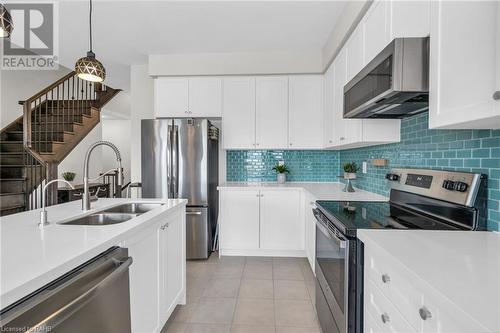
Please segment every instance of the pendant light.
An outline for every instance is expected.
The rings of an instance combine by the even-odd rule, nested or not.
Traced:
[[[11,16],[9,12],[6,7],[2,4],[0,2],[0,38],[9,38],[12,32],[13,28],[13,24]]]
[[[75,70],[79,78],[89,81],[94,82],[100,82],[104,81],[106,73],[103,65],[95,58],[95,54],[92,50],[92,0],[89,0],[89,46],[90,50],[87,52],[87,56],[81,58],[76,62],[75,66]]]

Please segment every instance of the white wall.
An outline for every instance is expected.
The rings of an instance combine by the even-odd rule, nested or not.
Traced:
[[[131,108],[130,121],[131,125],[130,146],[130,155],[134,157],[131,161],[131,180],[134,182],[141,182],[141,119],[150,119],[154,118],[154,107],[153,98],[154,100],[153,80],[148,74],[148,65],[131,65],[131,85],[130,102]]]
[[[131,157],[130,153],[131,147],[130,143],[131,131],[131,124],[130,120],[108,119],[104,119],[100,122],[102,123],[102,139],[111,142],[117,146],[121,154],[122,160],[122,165],[124,172],[124,184],[128,183],[131,178],[130,168],[131,166]],[[103,146],[102,157],[102,170],[104,172],[117,167],[116,158],[113,152],[107,148]]]
[[[58,70],[1,70],[0,103],[0,125],[2,129],[17,118],[22,116],[22,106],[17,102],[28,99],[50,84],[56,81],[71,71],[67,68],[60,66]]]

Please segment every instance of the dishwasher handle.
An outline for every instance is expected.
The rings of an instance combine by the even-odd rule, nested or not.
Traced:
[[[101,265],[109,264],[110,262],[116,266],[115,269],[105,276],[102,280],[62,307],[40,322],[33,326],[26,332],[29,333],[43,332],[45,327],[49,327],[54,328],[65,320],[94,298],[98,294],[100,290],[106,287],[127,270],[133,261],[132,257],[128,257],[126,260],[122,261],[112,258],[111,258]]]

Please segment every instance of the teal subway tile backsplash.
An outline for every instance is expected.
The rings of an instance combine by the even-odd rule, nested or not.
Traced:
[[[428,114],[424,113],[410,118],[403,119],[401,126],[401,143],[345,150],[340,152],[340,164],[353,161],[360,164],[364,161],[381,158],[389,160],[389,164],[385,167],[375,167],[368,163],[368,169],[366,174],[359,173],[355,185],[360,188],[388,196],[389,188],[384,176],[392,167],[407,167],[440,169],[483,173],[488,175],[489,214],[488,225],[489,230],[500,230],[500,190],[499,186],[500,182],[500,130],[444,130],[428,129]],[[430,137],[433,144],[427,144]]]
[[[367,174],[358,173],[358,177],[355,181],[355,186],[370,191],[384,195],[390,194],[385,175],[392,167],[406,167],[440,169],[483,173],[488,175],[488,206],[489,210],[488,225],[489,230],[500,230],[500,130],[441,130],[428,128],[428,114],[424,113],[410,118],[403,119],[401,125],[401,142],[399,143],[336,151],[293,151],[283,150],[267,151],[263,150],[253,151],[227,151],[227,181],[276,181],[276,175],[271,169],[277,161],[284,160],[291,170],[288,181],[306,181],[327,182],[338,181],[337,175],[342,174],[342,164],[354,161],[360,166],[364,160],[368,162]],[[390,162],[386,167],[375,167],[370,164],[370,160],[383,158]]]
[[[291,171],[287,176],[287,180],[292,181],[329,182],[336,181],[339,174],[339,153],[335,151],[302,150],[298,151],[286,150],[233,150],[226,153],[227,166],[226,169],[226,177],[227,181],[276,181],[276,174],[271,168],[279,161],[284,161]]]

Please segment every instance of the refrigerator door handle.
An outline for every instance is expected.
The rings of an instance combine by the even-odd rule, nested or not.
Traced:
[[[172,187],[171,191],[172,193],[172,198],[178,198],[179,175],[179,139],[178,126],[174,124],[173,128],[172,139],[172,181],[171,183]]]

